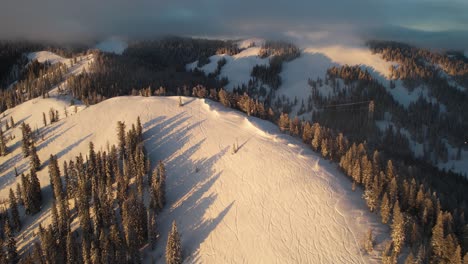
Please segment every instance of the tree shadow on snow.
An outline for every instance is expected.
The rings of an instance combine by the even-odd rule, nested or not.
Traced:
[[[226,147],[213,155],[209,155],[202,147],[209,138],[196,139],[195,135],[205,134],[201,125],[205,120],[194,122],[187,113],[183,112],[170,118],[160,117],[150,121],[145,124],[146,131],[144,135],[146,149],[155,168],[157,160],[163,160],[165,164],[167,173],[166,193],[167,203],[165,208],[158,216],[158,227],[160,235],[155,252],[151,253],[157,262],[164,260],[164,251],[172,221],[176,221],[182,237],[182,245],[184,258],[196,258],[197,252],[203,242],[208,238],[210,234],[222,221],[233,205],[233,200],[220,211],[212,206],[217,198],[217,194],[209,190],[221,176],[222,171],[216,171],[214,166],[218,160],[228,153],[230,147]]]

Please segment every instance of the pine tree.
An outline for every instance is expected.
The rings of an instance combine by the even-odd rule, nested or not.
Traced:
[[[47,126],[47,122],[46,115],[43,111],[43,122],[45,128]]]
[[[110,247],[111,253],[109,254],[110,262],[111,263],[115,263],[124,259],[125,254],[124,249],[125,246],[123,240],[122,235],[117,225],[113,224],[110,229],[109,235],[110,239]]]
[[[39,212],[42,200],[42,195],[40,183],[35,170],[31,168],[30,173],[30,180],[29,178],[30,186],[30,191],[33,195],[33,202],[32,204],[34,209],[32,209],[31,213]]]
[[[68,232],[66,242],[66,253],[67,251],[66,262],[68,264],[74,264],[78,262],[76,255],[75,246],[75,241],[72,232]]]
[[[314,131],[313,138],[311,142],[312,148],[316,151],[318,151],[322,140],[322,133],[320,125],[318,123],[314,123],[312,127],[313,131]]]
[[[2,156],[6,156],[8,154],[8,150],[6,145],[6,141],[3,133],[3,131],[0,127],[0,155]]]
[[[16,243],[15,237],[13,233],[13,230],[10,229],[9,224],[5,224],[5,234],[7,239],[6,248],[6,257],[7,263],[11,264],[15,264],[19,262],[19,257],[17,252]]]
[[[390,219],[391,213],[391,206],[390,202],[388,198],[387,192],[385,192],[383,197],[382,200],[381,207],[381,211],[382,223],[387,224]]]
[[[40,168],[40,164],[41,166],[40,160],[38,156],[36,147],[35,147],[34,143],[31,144],[30,155],[30,161],[31,167],[35,169],[37,172]]]
[[[117,124],[117,134],[118,138],[119,154],[120,158],[122,158],[124,157],[125,149],[125,141],[126,143],[125,134],[125,123],[120,121],[118,121]]]
[[[366,237],[365,244],[365,248],[368,253],[371,253],[373,251],[374,243],[374,239],[372,233],[372,229],[368,229],[368,231]]]
[[[142,137],[143,131],[142,125],[141,123],[140,116],[138,116],[137,119],[136,132],[138,139],[138,141],[142,141],[143,139],[143,135]]]
[[[10,210],[12,222],[11,223],[14,230],[19,231],[21,228],[20,216],[19,213],[17,203],[13,190],[10,188],[9,196]]]
[[[30,146],[32,142],[32,140],[31,129],[29,125],[23,122],[21,126],[22,136],[22,148],[23,154],[25,158],[29,156],[30,154]]]
[[[444,217],[442,211],[439,211],[437,217],[436,223],[432,229],[431,246],[433,256],[435,261],[439,260],[444,254],[445,250],[444,221]]]
[[[154,249],[156,245],[156,242],[158,235],[156,220],[156,214],[152,211],[154,210],[148,210],[148,231],[149,229],[148,237],[149,243],[151,247],[151,249]]]
[[[182,262],[182,252],[180,236],[177,229],[176,223],[177,222],[173,221],[172,226],[172,228],[168,236],[167,244],[166,249],[166,263],[169,264],[181,264]]]
[[[104,233],[106,232],[100,232],[99,242],[100,246],[99,247],[101,251],[101,256],[100,263],[111,263],[110,260],[109,256],[110,250],[109,248],[110,244],[108,236]]]
[[[414,257],[413,253],[410,250],[410,252],[405,260],[405,264],[414,264],[416,263]]]
[[[56,200],[61,200],[62,198],[62,190],[63,188],[60,175],[60,170],[58,164],[58,162],[55,156],[51,154],[50,156],[50,160],[48,170],[49,168],[49,173],[50,183],[53,191],[53,195]]]
[[[166,176],[166,172],[164,164],[163,164],[161,160],[158,165],[159,182],[158,187],[159,191],[158,192],[158,205],[160,210],[164,207],[166,202],[165,198],[165,194]]]
[[[453,264],[462,264],[462,257],[461,255],[462,253],[460,245],[457,245],[455,252],[454,251],[452,258],[451,256],[450,263]]]
[[[16,125],[14,121],[13,116],[10,116],[11,127],[14,128]]]
[[[3,248],[4,248],[4,243],[3,239],[0,239],[0,263],[6,263],[6,255]]]
[[[21,190],[23,190],[23,188],[21,188],[21,184],[18,182],[16,186],[16,196],[15,196],[17,200],[17,204],[20,205],[24,205],[24,200],[26,197],[26,192]],[[22,178],[24,177],[24,174],[21,174]]]
[[[398,200],[397,200],[394,206],[393,211],[393,219],[391,227],[391,235],[394,245],[394,250],[396,254],[400,253],[405,241],[405,223],[403,214],[401,213],[399,204]]]

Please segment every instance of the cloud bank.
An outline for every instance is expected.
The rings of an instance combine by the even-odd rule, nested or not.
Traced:
[[[23,0],[7,1],[1,3],[0,16],[0,39],[11,39],[15,38],[67,42],[84,42],[105,39],[114,36],[120,36],[131,39],[136,38],[152,38],[166,34],[208,37],[221,36],[229,37],[256,36],[276,38],[303,35],[321,42],[352,41],[372,38],[391,39],[425,45],[437,48],[468,49],[468,1],[462,0],[378,0],[336,0],[318,1],[302,0],[282,1],[276,0],[238,1],[206,0],[82,0],[78,1],[60,0],[45,0],[41,1]]]

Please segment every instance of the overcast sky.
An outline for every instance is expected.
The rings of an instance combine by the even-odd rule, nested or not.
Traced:
[[[0,38],[7,39],[16,38],[73,42],[104,39],[114,36],[132,38],[153,38],[160,35],[182,35],[206,37],[237,37],[256,36],[273,38],[286,36],[322,42],[353,41],[372,38],[389,39],[429,45],[433,47],[460,49],[468,49],[468,0],[328,0],[324,1],[302,0],[281,1],[277,0],[228,0],[77,0],[73,1],[63,0],[2,0],[0,11]]]

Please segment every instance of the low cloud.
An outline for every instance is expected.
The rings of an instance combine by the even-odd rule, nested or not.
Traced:
[[[219,36],[230,37],[255,36],[275,38],[292,37],[298,41],[313,40],[323,43],[338,41],[354,42],[373,38],[397,40],[419,44],[434,48],[468,49],[468,1],[460,0],[415,0],[411,1],[395,0],[361,0],[295,1],[261,0],[257,1],[181,0],[138,0],[134,1],[122,0],[89,0],[73,1],[51,0],[36,1],[26,0],[17,0],[4,2],[0,11],[0,39],[21,39],[44,40],[64,42],[88,42],[119,36],[131,39],[138,38],[152,38],[166,34],[208,37]]]

